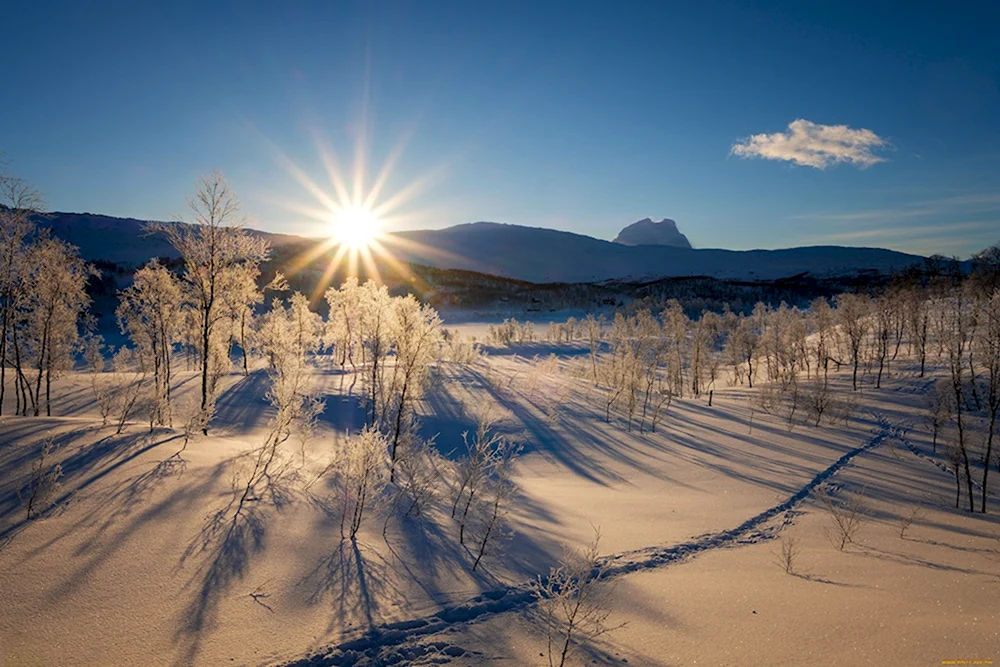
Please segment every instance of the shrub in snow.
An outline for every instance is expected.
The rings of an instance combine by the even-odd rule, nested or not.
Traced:
[[[30,520],[44,513],[51,505],[58,493],[61,485],[59,481],[62,476],[61,464],[51,462],[52,440],[47,440],[42,443],[38,456],[32,463],[28,484],[19,490],[19,498],[25,510],[25,520]]]
[[[596,527],[594,538],[583,551],[567,551],[559,565],[551,569],[546,577],[539,576],[532,586],[539,599],[539,609],[547,643],[547,656],[550,667],[563,667],[570,656],[577,648],[624,625],[609,625],[613,587],[605,580],[606,566],[598,556],[600,532]]]

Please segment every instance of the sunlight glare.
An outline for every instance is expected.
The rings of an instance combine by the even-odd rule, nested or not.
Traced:
[[[380,232],[380,222],[377,216],[371,211],[359,206],[353,206],[341,210],[334,218],[332,236],[335,243],[353,250],[360,250],[368,248],[378,237]]]

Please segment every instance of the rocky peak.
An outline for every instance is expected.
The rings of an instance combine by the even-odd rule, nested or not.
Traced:
[[[635,246],[640,245],[668,246],[686,248],[692,247],[686,236],[680,232],[675,221],[667,218],[655,223],[651,218],[644,218],[622,229],[613,242],[625,245]]]

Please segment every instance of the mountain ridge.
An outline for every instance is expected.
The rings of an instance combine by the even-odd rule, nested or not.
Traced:
[[[692,248],[658,245],[626,245],[568,231],[478,220],[441,229],[392,232],[384,235],[381,243],[398,259],[441,269],[459,269],[538,283],[573,283],[625,279],[648,279],[702,275],[726,279],[774,280],[804,273],[824,277],[871,271],[886,273],[922,262],[924,257],[880,248],[832,246],[810,246],[781,249],[732,250]],[[162,237],[146,235],[143,228],[148,221],[95,214],[54,212],[38,218],[39,224],[52,230],[52,234],[79,247],[85,260],[140,265],[154,257],[177,257],[176,251]],[[308,245],[321,239],[247,229],[277,246]]]

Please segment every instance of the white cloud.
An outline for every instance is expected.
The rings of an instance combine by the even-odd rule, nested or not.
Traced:
[[[787,131],[770,134],[757,134],[736,142],[730,150],[730,154],[748,158],[757,157],[773,160],[789,161],[799,165],[823,169],[831,165],[842,163],[852,164],[863,169],[886,160],[872,152],[888,145],[887,141],[869,129],[854,129],[844,125],[822,125],[798,118],[789,124]]]

